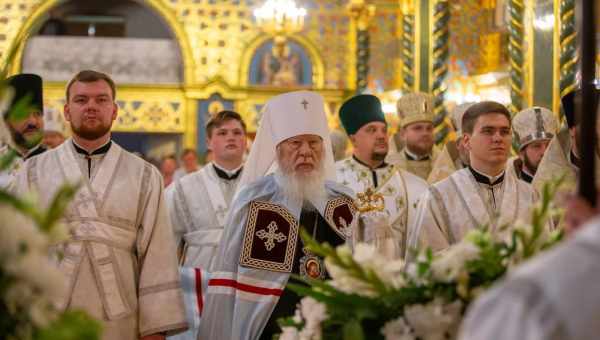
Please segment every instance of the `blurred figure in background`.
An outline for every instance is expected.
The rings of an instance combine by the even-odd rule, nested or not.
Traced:
[[[46,146],[48,149],[52,149],[60,145],[65,141],[66,137],[66,128],[63,116],[60,112],[54,109],[49,109],[45,111],[43,119],[44,119],[44,129],[42,144]]]
[[[462,129],[462,118],[467,109],[473,105],[473,103],[465,103],[456,106],[451,112],[451,119],[456,135],[456,140],[447,142],[444,146],[443,150],[439,153],[433,163],[433,167],[427,181],[431,184],[438,182],[446,178],[456,171],[466,167],[469,163],[469,153],[465,146]]]
[[[193,173],[199,169],[198,158],[195,150],[187,148],[183,152],[181,158],[181,167],[175,171],[173,181],[175,181],[187,174]]]
[[[334,161],[338,161],[342,160],[346,158],[346,152],[348,145],[348,138],[345,133],[341,131],[336,129],[331,131],[330,135],[334,157]]]
[[[536,107],[523,110],[516,114],[513,120],[513,128],[519,147],[519,152],[518,156],[511,160],[511,166],[518,178],[531,184],[547,148],[550,142],[558,130],[558,122],[554,113],[546,108]]]
[[[160,164],[160,171],[163,177],[164,185],[165,188],[171,184],[174,180],[174,176],[178,166],[176,158],[174,155],[167,155],[162,158]]]

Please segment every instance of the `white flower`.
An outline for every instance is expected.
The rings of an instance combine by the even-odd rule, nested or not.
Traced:
[[[386,285],[391,288],[399,288],[405,285],[405,281],[403,272],[404,264],[403,260],[389,260],[383,255],[372,245],[362,243],[358,243],[354,249],[353,255],[347,246],[338,247],[336,250],[342,262],[349,263],[353,260],[366,271],[374,274]],[[377,291],[370,282],[359,279],[352,275],[344,269],[334,263],[327,257],[325,263],[329,274],[332,278],[330,284],[343,292],[365,296],[372,297],[377,295]]]
[[[304,329],[300,333],[300,337],[303,339],[312,339],[317,340],[321,338],[321,323],[328,318],[326,307],[324,304],[319,302],[311,297],[304,297],[300,302],[300,312],[305,321]]]
[[[455,281],[464,270],[466,270],[466,263],[479,257],[480,248],[468,241],[464,241],[452,246],[433,260],[431,267],[432,275],[435,280],[439,280],[445,282],[450,282]]]
[[[355,294],[372,297],[377,295],[377,293],[369,283],[360,280],[350,275],[350,273],[333,263],[330,258],[325,258],[325,265],[332,280],[328,282],[334,287],[343,292],[350,294]]]
[[[405,307],[404,315],[409,324],[414,330],[416,336],[423,340],[446,340],[449,335],[454,334],[460,322],[462,314],[462,305],[460,301],[456,301],[450,304],[445,305],[441,298],[437,298],[427,304],[423,305],[414,305]]]
[[[49,237],[38,229],[32,220],[26,217],[10,206],[0,203],[0,220],[4,222],[0,223],[0,259],[1,271],[15,280],[7,289],[2,297],[11,314],[26,312],[33,325],[42,327],[48,324],[56,315],[57,311],[52,307],[51,302],[63,296],[66,287],[63,274],[52,262],[49,255],[50,244]]]
[[[400,259],[394,260],[390,260],[380,253],[374,246],[362,243],[356,244],[354,255],[353,257],[355,261],[363,267],[372,270],[385,283],[395,288],[398,288],[404,285],[405,281],[403,276],[404,262]]]
[[[416,338],[411,329],[406,323],[404,318],[400,316],[400,318],[387,322],[381,330],[381,334],[385,336],[385,340],[415,340]]]
[[[55,316],[55,312],[49,303],[43,299],[35,299],[29,307],[29,315],[32,321],[36,326],[41,327],[45,327],[53,320]]]
[[[296,310],[293,317],[293,321],[298,324],[302,323],[303,321],[302,315],[301,315],[299,310],[297,308]]]
[[[282,327],[282,332],[279,338],[279,340],[300,340],[298,330],[294,327]]]
[[[25,251],[44,251],[48,245],[44,235],[34,226],[33,221],[19,213],[17,210],[7,205],[0,205],[0,220],[3,221],[0,225],[0,259],[9,263],[13,260],[9,260],[19,256]]]

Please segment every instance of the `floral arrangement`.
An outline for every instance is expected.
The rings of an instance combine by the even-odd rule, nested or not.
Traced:
[[[562,180],[546,184],[541,199],[533,208],[530,224],[519,224],[509,231],[508,226],[503,227],[503,233],[493,234],[485,228],[473,230],[461,241],[440,254],[433,254],[431,250],[426,250],[416,255],[416,260],[406,264],[401,260],[388,260],[379,253],[374,246],[362,243],[356,245],[353,252],[347,245],[335,249],[327,244],[320,245],[304,232],[302,236],[311,251],[324,257],[326,266],[331,279],[327,281],[303,280],[305,284],[288,282],[288,288],[303,296],[294,316],[278,320],[283,330],[279,340],[302,340],[335,339],[354,340],[367,339],[404,340],[432,340],[455,339],[463,316],[470,303],[511,268],[559,241],[562,236],[561,232],[547,232],[547,225],[561,212],[552,208],[551,200]]]
[[[60,312],[53,306],[53,299],[63,294],[65,285],[62,276],[50,254],[56,253],[54,246],[67,238],[67,231],[64,225],[58,223],[68,202],[76,192],[76,187],[66,185],[56,195],[48,211],[36,207],[34,197],[18,197],[0,187],[0,265],[0,338],[5,339],[67,340],[86,339],[99,339],[100,325],[82,312],[74,311]],[[13,146],[11,135],[3,119],[14,92],[3,83],[7,73],[8,62],[0,70],[0,136],[0,142]],[[28,111],[28,101],[24,100],[16,103],[7,115],[12,119],[24,117]],[[0,171],[9,169],[17,153],[8,152],[0,156]],[[14,54],[13,50],[9,55],[8,61]]]

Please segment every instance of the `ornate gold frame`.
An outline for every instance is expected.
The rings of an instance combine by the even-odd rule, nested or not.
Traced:
[[[319,89],[324,87],[324,65],[322,57],[319,52],[318,49],[311,41],[300,35],[295,34],[287,38],[299,44],[306,49],[312,62],[313,72],[313,88]],[[247,45],[242,55],[240,71],[238,77],[238,83],[241,87],[245,87],[249,86],[248,81],[248,76],[253,55],[257,49],[264,43],[273,38],[272,36],[264,34],[260,34]]]

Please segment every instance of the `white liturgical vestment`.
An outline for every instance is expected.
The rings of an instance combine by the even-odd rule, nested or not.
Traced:
[[[394,257],[403,257],[405,252],[406,238],[408,226],[415,223],[418,200],[428,187],[427,183],[419,177],[409,172],[385,163],[379,168],[371,169],[353,157],[336,162],[337,179],[339,183],[352,189],[356,194],[364,193],[369,187],[384,196],[385,210],[388,216],[394,239],[397,243],[398,254],[394,254]]]
[[[174,231],[176,244],[184,244],[183,258],[179,260],[183,266],[192,267],[198,267],[209,271],[214,253],[220,241],[223,230],[226,215],[240,178],[238,170],[232,172],[235,178],[227,179],[219,177],[218,171],[225,173],[223,169],[215,167],[215,163],[209,163],[200,170],[185,176],[168,187],[165,191],[167,204]]]
[[[494,232],[504,226],[512,226],[518,220],[529,221],[531,205],[537,200],[538,195],[529,184],[519,180],[512,174],[502,174],[494,178],[490,178],[469,168],[465,168],[457,171],[445,179],[432,185],[420,201],[417,216],[417,222],[409,232],[408,241],[408,255],[411,249],[423,249],[427,247],[431,248],[434,252],[442,250],[459,241],[467,234],[469,230],[486,226]]]
[[[36,191],[42,207],[47,207],[63,183],[80,184],[79,189],[67,208],[62,221],[70,227],[70,238],[61,246],[65,256],[59,261],[59,267],[64,274],[67,294],[57,302],[60,307],[83,310],[102,323],[102,339],[136,339],[145,335],[178,331],[187,328],[177,267],[175,246],[166,207],[164,203],[162,178],[155,167],[123,149],[113,142],[102,147],[108,150],[102,154],[85,155],[77,151],[72,140],[68,140],[60,146],[28,160],[20,169],[17,179],[18,193]]]
[[[206,288],[208,278],[206,274],[211,268],[214,261],[214,255],[222,237],[226,215],[240,179],[241,167],[233,171],[228,171],[213,163],[209,163],[200,170],[187,175],[171,184],[165,191],[165,195],[173,227],[176,243],[181,252],[180,262],[181,266],[180,271],[187,317],[189,326],[188,330],[173,336],[168,340],[196,340],[202,307],[198,302]]]

